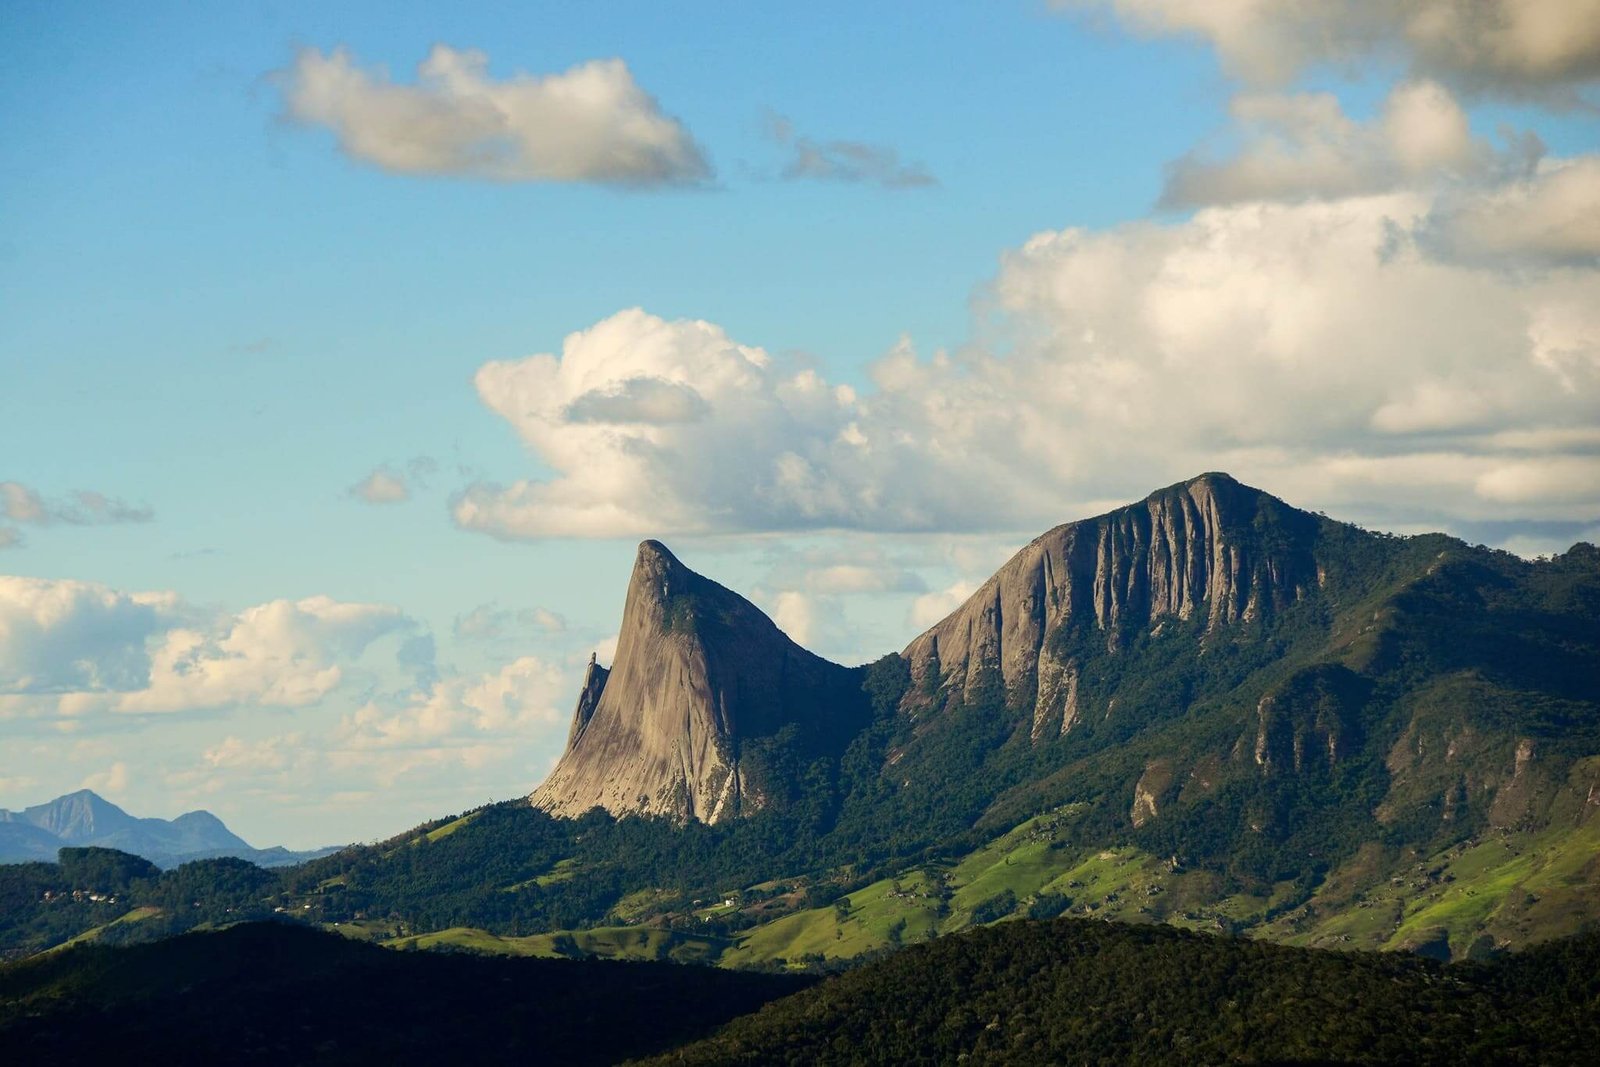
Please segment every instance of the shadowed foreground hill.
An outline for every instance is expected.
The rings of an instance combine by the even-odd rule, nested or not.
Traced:
[[[1146,926],[1064,919],[1008,922],[916,946],[825,981],[669,964],[502,958],[389,950],[282,923],[256,923],[118,949],[86,945],[0,968],[0,1063],[298,1063],[607,1064],[654,1055],[658,1064],[1159,1063],[1587,1063],[1600,1043],[1600,933],[1570,938],[1484,964],[1445,964],[1405,954],[1331,953]]]
[[[385,1062],[607,1064],[672,1047],[810,983],[799,977],[745,974],[669,964],[498,958],[392,951],[283,923],[255,923],[120,949],[84,946],[0,968],[0,1063],[100,1064],[126,1062],[177,1064],[258,1063],[368,1064]]]
[[[1328,953],[1161,928],[1059,918],[1049,923],[1009,922],[909,948],[770,1005],[730,1025],[717,1036],[649,1061],[653,1064],[966,1064],[1461,1063],[1534,1064],[1590,1063],[1600,1037],[1600,934],[1567,939],[1487,964],[1444,964],[1404,954]]]

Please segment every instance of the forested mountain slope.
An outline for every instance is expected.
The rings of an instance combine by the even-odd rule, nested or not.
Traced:
[[[1439,535],[1398,538],[1339,524],[1213,473],[1160,491],[1136,505],[1054,529],[1027,546],[964,605],[898,653],[851,671],[800,651],[745,599],[690,571],[658,544],[643,545],[625,615],[639,637],[608,673],[596,663],[577,706],[564,778],[554,774],[529,804],[496,805],[258,880],[218,866],[129,881],[114,909],[60,901],[78,876],[47,864],[0,868],[0,893],[12,902],[0,939],[11,950],[39,948],[92,925],[107,940],[139,938],[251,910],[359,926],[376,939],[430,938],[499,950],[661,956],[763,966],[823,966],[1015,914],[1095,916],[1236,931],[1302,945],[1407,948],[1447,957],[1483,956],[1572,932],[1600,914],[1600,554],[1585,543],[1554,559],[1529,561]],[[652,786],[615,810],[587,810],[574,784],[609,763],[630,774],[627,739],[646,735]],[[111,927],[119,908],[142,916]]]

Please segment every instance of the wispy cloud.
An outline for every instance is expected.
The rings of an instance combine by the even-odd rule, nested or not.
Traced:
[[[375,505],[401,503],[410,499],[413,489],[426,489],[429,480],[438,470],[438,462],[429,456],[416,456],[406,463],[403,469],[395,464],[385,463],[375,468],[345,491],[348,497]]]
[[[389,467],[381,467],[374,470],[350,488],[347,495],[370,504],[384,504],[405,502],[410,496],[410,490],[403,474]]]
[[[922,164],[903,162],[895,149],[890,146],[850,140],[818,140],[799,134],[790,119],[770,112],[765,119],[768,137],[789,151],[780,173],[787,180],[817,180],[875,184],[887,189],[912,189],[936,186],[939,182]]]
[[[567,629],[567,619],[561,614],[539,607],[515,610],[500,607],[493,603],[479,605],[453,619],[453,634],[459,640],[490,640],[513,634],[535,631],[547,634],[564,633]]]
[[[47,498],[35,489],[16,481],[0,481],[0,516],[17,523],[38,526],[61,524],[82,526],[145,522],[153,519],[154,513],[148,506],[131,504],[96,491],[77,490],[58,498]],[[0,548],[7,543],[0,534]]]

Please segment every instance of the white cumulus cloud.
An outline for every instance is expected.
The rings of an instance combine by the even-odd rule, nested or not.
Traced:
[[[176,597],[161,593],[125,593],[91,582],[0,576],[0,694],[68,693],[78,691],[129,691],[147,684],[151,667],[148,641],[175,622]]]
[[[152,649],[149,685],[120,695],[114,710],[132,712],[163,712],[227,707],[244,703],[295,708],[318,702],[342,682],[344,663],[359,656],[371,642],[414,625],[398,608],[384,605],[337,602],[323,595],[296,600],[277,600],[255,606],[205,629],[184,627],[168,631]]]
[[[91,582],[0,576],[0,713],[81,715],[92,712],[160,713],[253,706],[301,707],[316,703],[342,682],[345,668],[381,637],[415,629],[415,623],[393,606],[339,602],[325,596],[272,601],[234,613],[206,611],[187,605],[171,592],[127,593]]]
[[[655,100],[638,86],[621,59],[593,60],[560,73],[538,76],[520,73],[499,81],[489,75],[486,54],[438,44],[418,67],[416,84],[395,83],[382,69],[362,69],[347,49],[302,49],[280,79],[288,115],[297,122],[331,129],[346,155],[396,173],[461,176],[503,181],[597,182],[635,187],[698,183],[711,176],[704,154],[684,126],[661,111]]]
[[[1449,79],[1468,86],[1522,94],[1567,89],[1600,79],[1600,0],[1054,0],[1053,6],[1068,11],[1108,13],[1135,32],[1154,35],[1193,35],[1209,42],[1232,73],[1255,82],[1284,83],[1315,63],[1341,64],[1371,54],[1397,56],[1419,73]]]
[[[833,386],[813,369],[793,369],[708,322],[664,320],[632,308],[567,337],[559,353],[484,364],[475,381],[484,404],[507,420],[553,475],[506,486],[475,484],[453,501],[458,524],[500,537],[621,536],[806,529],[866,529],[886,532],[1037,529],[1208,469],[1223,469],[1310,507],[1357,506],[1357,520],[1397,507],[1436,521],[1504,518],[1506,496],[1492,472],[1505,466],[1504,434],[1543,435],[1544,448],[1517,451],[1517,472],[1537,489],[1520,497],[1518,517],[1588,521],[1600,509],[1599,458],[1563,433],[1590,428],[1600,403],[1600,271],[1584,266],[1516,273],[1434,255],[1445,193],[1422,189],[1372,196],[1238,204],[1204,209],[1189,220],[1041,233],[1007,255],[984,295],[986,343],[926,358],[902,342],[872,365],[870,390]],[[692,421],[597,422],[572,417],[573,400],[646,377],[693,389],[704,405]],[[843,592],[848,574],[817,578]]]
[[[1348,118],[1335,95],[1327,93],[1280,94],[1253,93],[1236,96],[1230,106],[1238,143],[1235,151],[1219,158],[1203,151],[1191,152],[1169,166],[1162,201],[1169,206],[1224,204],[1251,200],[1346,196],[1390,191],[1431,179],[1485,175],[1496,167],[1516,166],[1518,158],[1500,159],[1489,145],[1471,136],[1465,112],[1446,89],[1434,82],[1424,81],[1398,85],[1387,99],[1382,116],[1366,124]]]
[[[397,706],[370,701],[345,718],[338,731],[339,740],[353,749],[396,747],[422,748],[482,743],[485,738],[506,737],[565,724],[569,714],[562,709],[574,696],[574,680],[565,669],[536,657],[524,656],[484,676],[447,678]]]
[[[1486,265],[1595,266],[1600,263],[1600,155],[1588,155],[1571,159],[1544,161],[1535,173],[1518,180],[1466,195],[1451,196],[1435,211],[1425,237],[1440,255]]]

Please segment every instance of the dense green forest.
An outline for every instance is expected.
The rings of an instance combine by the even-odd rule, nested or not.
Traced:
[[[394,952],[282,922],[247,924],[125,948],[82,946],[0,967],[0,1062],[68,1065],[118,1063],[219,1064],[516,1063],[606,1064],[671,1047],[808,984],[805,977],[745,974],[671,964],[491,958],[455,954]]]
[[[716,1036],[649,1061],[654,1064],[995,1064],[1258,1063],[1573,1064],[1590,1062],[1600,1036],[1600,934],[1556,942],[1488,965],[1448,965],[1404,955],[1329,953],[1183,932],[1167,928],[1060,919],[1049,923],[1007,922],[915,946],[838,976],[736,1021]]]
[[[147,1060],[180,1064],[413,1062],[602,1064],[633,1057],[660,1064],[1155,1063],[1587,1063],[1600,1035],[1600,933],[1566,939],[1488,963],[1447,965],[1405,954],[1329,953],[1147,926],[1060,919],[1049,922],[1010,921],[912,947],[823,981],[667,964],[489,958],[462,954],[389,951],[285,923],[254,923],[124,948],[81,946],[0,967],[0,1061],[69,1064]]]

